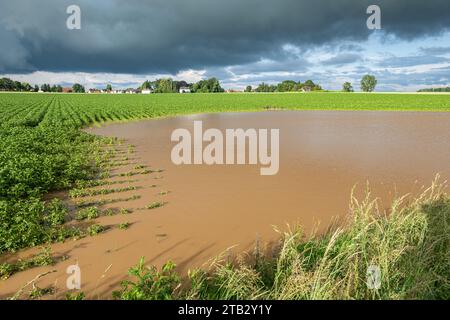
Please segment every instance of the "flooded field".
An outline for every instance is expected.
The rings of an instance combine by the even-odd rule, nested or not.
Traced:
[[[54,253],[68,256],[67,260],[51,267],[33,269],[15,275],[8,280],[0,283],[0,297],[11,296],[25,283],[41,272],[53,269],[57,271],[42,280],[43,285],[52,284],[64,291],[67,265],[78,262],[82,271],[83,290],[89,298],[108,298],[119,282],[125,278],[127,269],[144,256],[147,263],[160,265],[170,259],[177,264],[182,273],[191,268],[201,266],[211,258],[225,251],[235,253],[252,250],[256,242],[271,243],[279,238],[273,226],[283,229],[300,224],[307,233],[323,230],[333,219],[342,217],[348,212],[351,189],[356,185],[357,194],[362,195],[369,180],[371,192],[386,204],[394,197],[410,193],[418,193],[424,185],[428,186],[438,172],[444,180],[450,177],[450,113],[343,111],[270,111],[255,113],[230,113],[208,114],[113,124],[87,130],[94,134],[121,138],[136,147],[129,168],[118,168],[111,179],[121,180],[119,174],[131,170],[134,165],[141,164],[164,171],[137,177],[134,184],[140,188],[135,191],[124,193],[124,197],[137,193],[142,197],[123,204],[112,204],[107,207],[127,207],[135,212],[126,216],[103,217],[98,220],[104,225],[112,225],[126,221],[132,225],[126,231],[114,229],[96,237],[51,246]],[[194,120],[202,120],[204,128],[231,129],[239,128],[280,129],[280,170],[275,176],[260,176],[259,165],[185,165],[177,166],[172,163],[170,156],[174,143],[170,141],[171,133],[178,128],[192,129]],[[165,202],[165,206],[152,210],[136,210],[156,201]],[[29,254],[32,249],[21,254]]]

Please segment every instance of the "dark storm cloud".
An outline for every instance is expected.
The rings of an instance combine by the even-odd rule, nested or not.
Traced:
[[[319,45],[347,40],[365,40],[371,32],[366,27],[366,8],[373,3],[382,7],[382,23],[384,31],[401,38],[410,39],[426,35],[436,35],[448,29],[450,18],[450,0],[338,0],[317,0],[313,1],[291,0],[268,1],[264,0],[154,0],[150,1],[88,0],[0,0],[0,42],[2,46],[0,53],[0,72],[27,72],[36,70],[132,73],[173,73],[185,69],[251,64],[264,58],[272,59],[283,54],[283,45],[291,44],[303,50]],[[72,31],[66,28],[66,7],[72,4],[80,5],[82,12],[82,30]]]

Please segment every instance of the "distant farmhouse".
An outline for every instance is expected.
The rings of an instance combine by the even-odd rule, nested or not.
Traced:
[[[191,93],[191,89],[188,87],[182,87],[179,89],[179,93],[183,94],[186,93]]]
[[[140,92],[143,94],[151,94],[153,91],[149,88],[145,89],[144,89]]]
[[[62,90],[63,93],[72,93],[73,92],[72,88],[68,87],[64,87]]]
[[[125,93],[128,94],[135,94],[140,93],[140,91],[132,88],[129,88],[125,90]]]

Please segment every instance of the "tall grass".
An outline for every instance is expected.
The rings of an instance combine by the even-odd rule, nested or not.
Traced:
[[[216,259],[209,270],[195,270],[189,273],[189,286],[181,286],[179,282],[172,282],[163,290],[171,289],[172,293],[169,298],[198,299],[450,299],[450,198],[444,193],[445,186],[434,181],[431,187],[415,198],[405,196],[394,201],[388,211],[379,210],[378,200],[371,197],[370,192],[360,202],[352,193],[350,209],[351,213],[346,221],[319,236],[306,236],[298,229],[282,233],[281,247],[272,259],[267,255],[256,254],[251,263],[244,259],[236,263],[224,262],[224,259]],[[369,266],[376,266],[380,268],[381,286],[377,289],[371,289],[367,284]],[[140,295],[140,298],[148,299],[153,297]]]

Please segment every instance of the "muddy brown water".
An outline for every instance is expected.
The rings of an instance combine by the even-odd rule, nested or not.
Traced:
[[[57,255],[66,255],[68,259],[53,266],[33,269],[19,273],[0,283],[0,297],[10,296],[38,274],[55,269],[55,273],[46,276],[36,283],[41,287],[53,285],[58,289],[53,298],[61,297],[65,291],[67,266],[78,263],[82,272],[82,291],[86,292],[88,298],[111,298],[111,293],[126,276],[127,269],[144,256],[146,263],[160,265],[170,259],[176,263],[182,275],[190,268],[202,266],[211,258],[227,250],[234,253],[253,250],[256,241],[268,243],[279,238],[273,226],[286,229],[288,225],[300,225],[308,232],[325,228],[334,217],[343,217],[348,213],[351,188],[357,184],[361,195],[368,180],[373,194],[385,205],[394,197],[409,193],[418,193],[423,185],[428,186],[438,172],[445,179],[450,176],[450,113],[321,111],[270,111],[255,113],[237,113],[207,114],[112,124],[87,130],[94,134],[119,137],[136,146],[136,151],[130,158],[131,163],[148,165],[153,169],[165,169],[162,173],[131,177],[136,180],[132,185],[141,186],[139,190],[102,197],[111,199],[139,194],[141,199],[104,206],[114,208],[121,207],[135,209],[133,214],[99,218],[97,222],[112,228],[99,236],[53,245],[52,252]],[[171,149],[175,144],[170,141],[172,130],[179,128],[193,129],[193,120],[202,120],[204,128],[232,129],[237,128],[280,128],[280,170],[276,176],[260,176],[260,166],[241,165],[215,166],[174,166],[170,158]],[[168,202],[164,207],[152,210],[137,210],[155,201]],[[35,253],[36,248],[6,257],[9,261]],[[132,223],[128,231],[120,230],[115,226],[126,221]],[[114,174],[133,170],[133,164],[117,169]],[[168,195],[160,195],[161,191],[169,191]],[[112,180],[125,179],[115,176]]]

